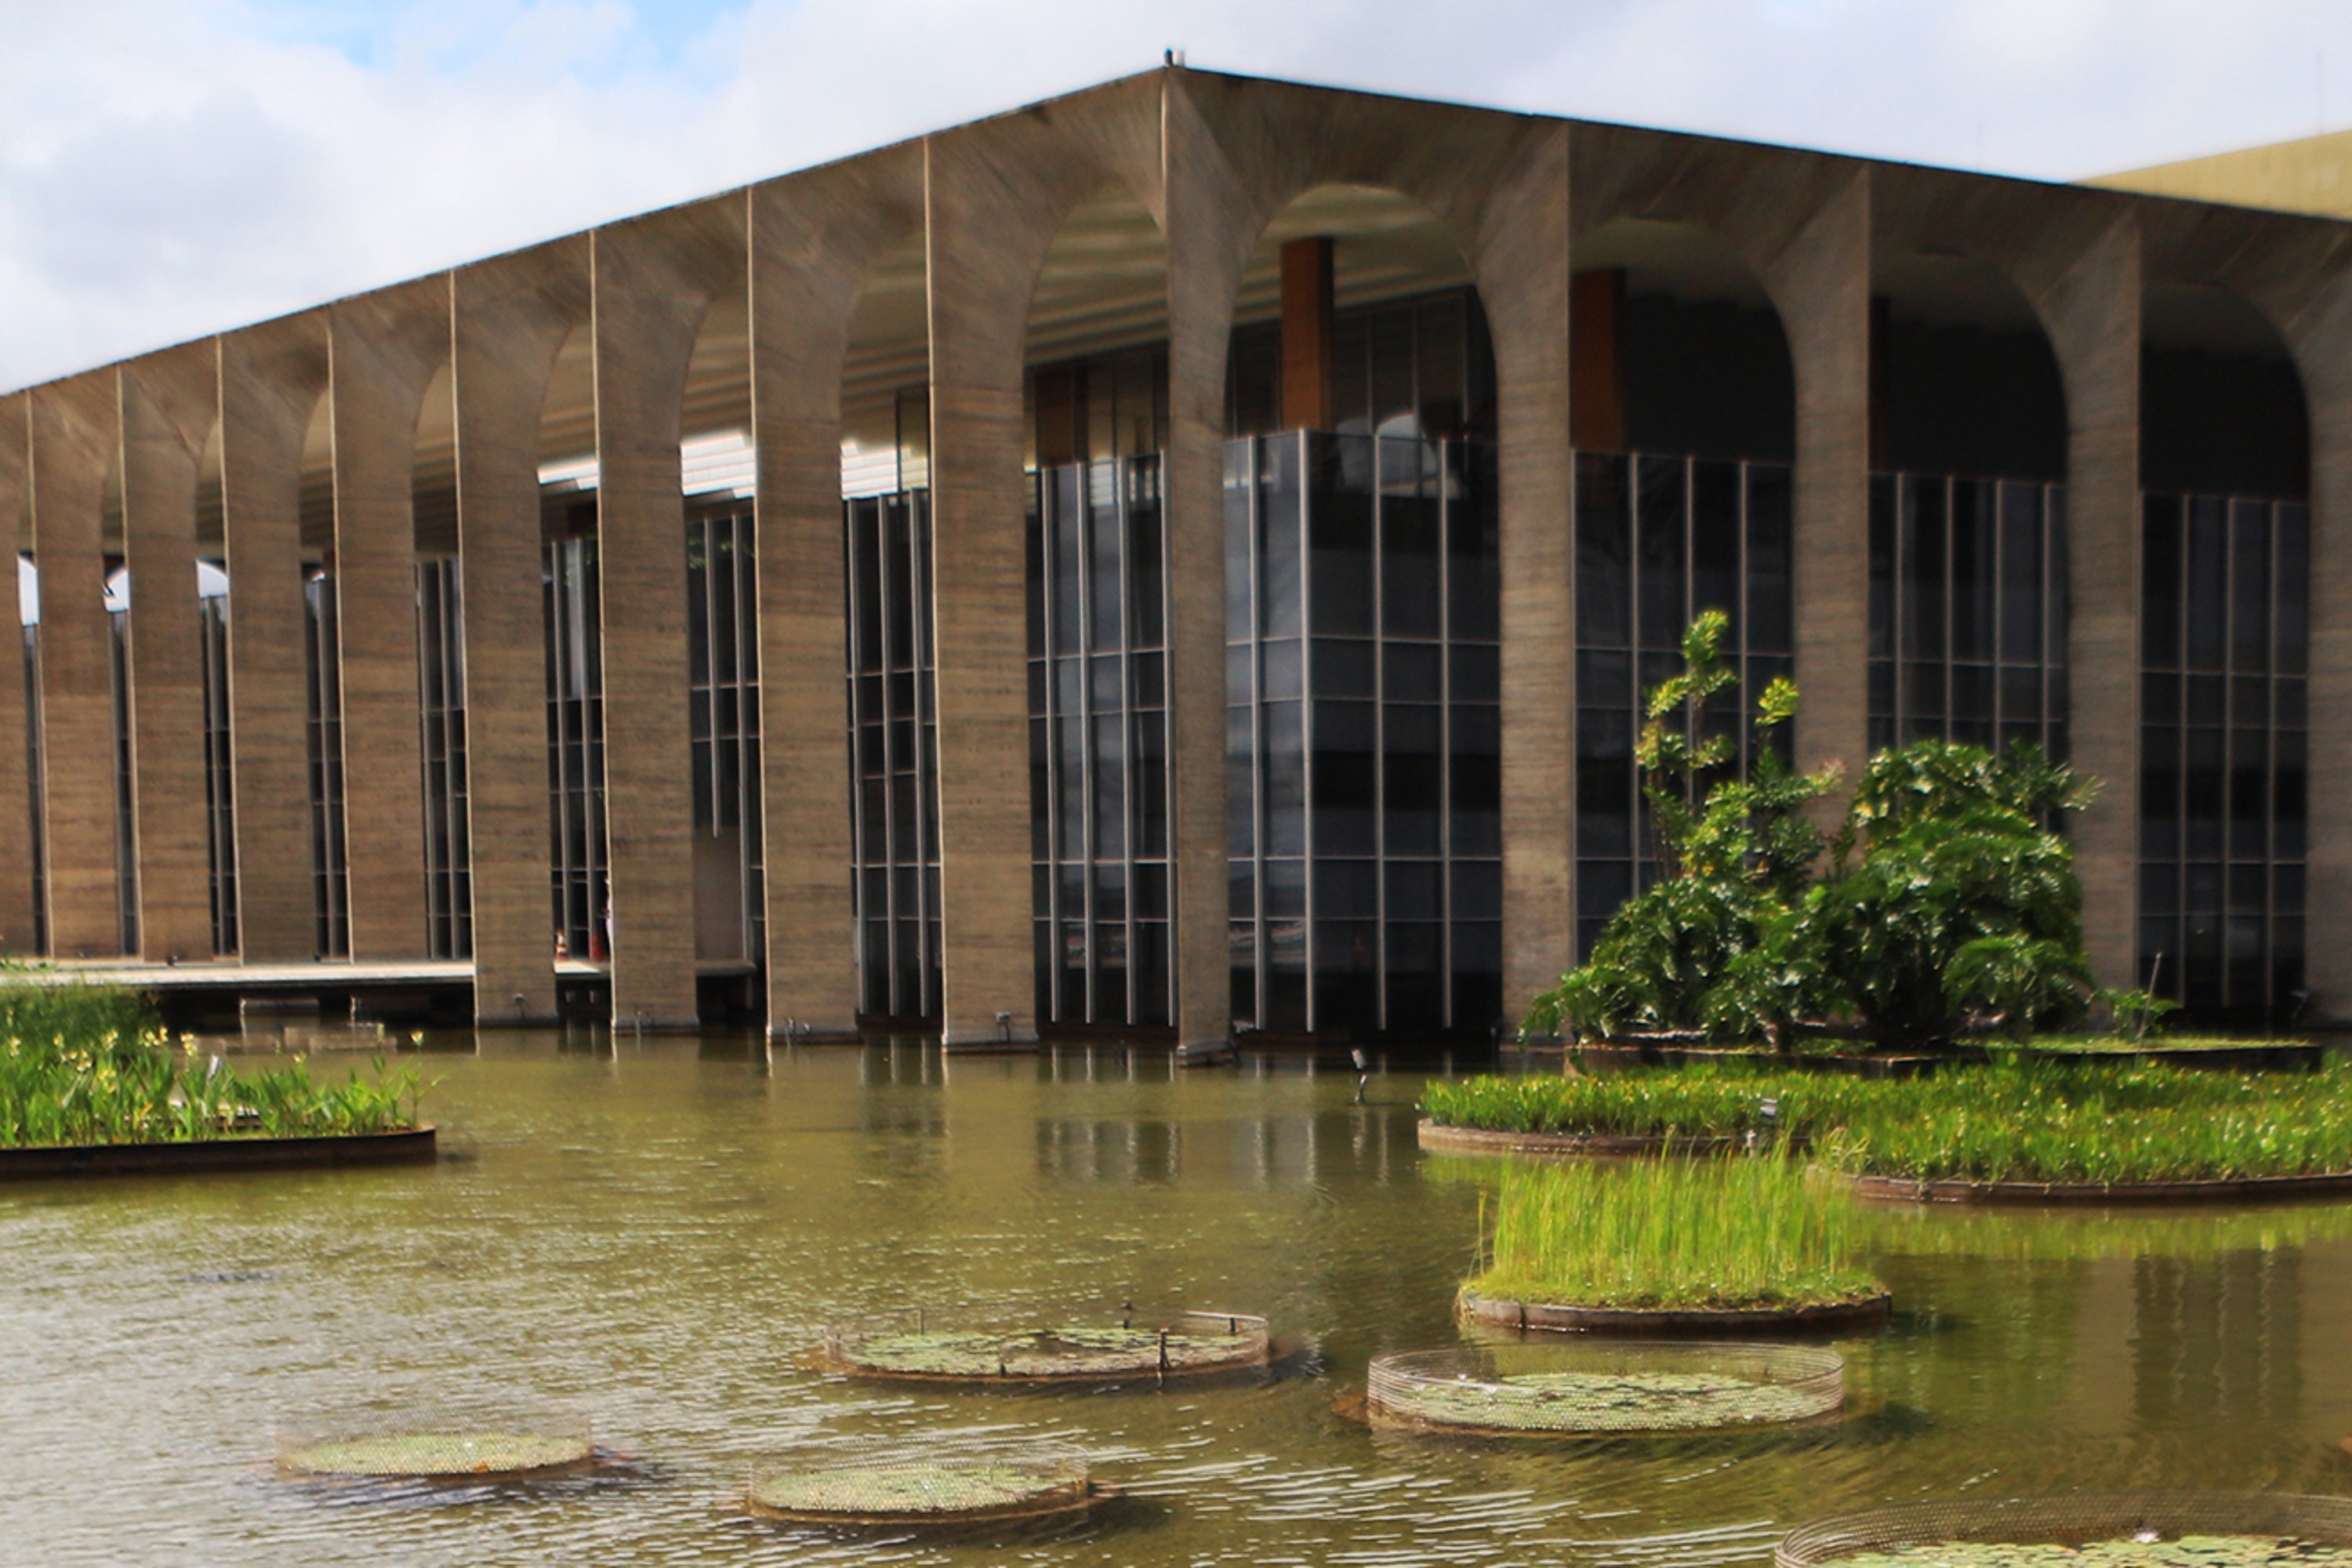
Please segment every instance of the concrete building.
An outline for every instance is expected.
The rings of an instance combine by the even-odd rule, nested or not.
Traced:
[[[550,1018],[566,995],[651,1027],[749,1003],[781,1034],[926,1019],[960,1045],[1072,1028],[1486,1035],[1561,969],[1643,874],[1630,758],[1637,696],[1695,609],[1730,609],[1745,681],[1799,679],[1798,761],[1855,767],[1874,743],[1925,734],[2044,741],[2105,784],[2076,834],[2096,970],[2244,1017],[2352,1010],[2351,636],[2352,228],[2340,222],[1170,68],[0,397],[0,516],[37,605],[21,679],[0,679],[0,933],[8,947],[227,992],[468,984],[482,1023]]]

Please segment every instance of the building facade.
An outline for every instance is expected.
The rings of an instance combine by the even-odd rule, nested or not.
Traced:
[[[1793,760],[1854,772],[1872,747],[1919,736],[2041,743],[2103,783],[2074,832],[2095,970],[2242,1020],[2352,1014],[2352,790],[2336,761],[2352,723],[2352,226],[2291,215],[1169,69],[0,397],[0,533],[20,556],[23,671],[0,681],[0,945],[190,982],[341,984],[456,976],[483,1024],[543,1020],[581,994],[618,1024],[680,1027],[731,998],[802,1038],[919,1023],[964,1046],[1074,1030],[1482,1037],[1508,1025],[1651,872],[1632,769],[1639,700],[1697,610],[1729,611],[1743,694],[1784,673],[1803,689]]]

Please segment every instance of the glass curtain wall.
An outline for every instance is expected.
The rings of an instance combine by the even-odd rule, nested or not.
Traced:
[[[47,859],[44,824],[45,775],[41,742],[42,723],[38,628],[37,624],[22,627],[26,728],[26,736],[29,818],[28,844],[31,849],[34,928],[32,952],[46,954],[50,951],[47,910]]]
[[[1489,1027],[1500,1015],[1499,658],[1494,456],[1485,444],[1296,432],[1230,442],[1226,468],[1232,999],[1237,1026],[1285,1032]]]
[[[458,563],[453,556],[423,560],[416,564],[428,952],[436,959],[464,959],[472,955],[469,828],[462,605]]]
[[[1912,474],[1877,474],[1871,479],[1868,740],[1873,750],[1924,739],[1940,739],[2003,751],[2014,741],[2032,742],[2055,759],[2067,755],[2066,629],[2068,614],[2063,485]]]
[[[551,914],[557,957],[600,962],[607,957],[608,855],[604,786],[604,733],[598,551],[593,533],[552,539],[543,546],[551,891]]]
[[[691,771],[698,848],[697,879],[715,884],[701,889],[716,921],[731,929],[698,931],[705,957],[751,959],[764,952],[763,861],[760,800],[761,752],[754,521],[747,507],[689,520],[687,533]]]
[[[1028,616],[1034,889],[1039,1016],[1060,1025],[1165,1026],[1173,1022],[1171,973],[1166,615],[1160,458],[1155,453],[1055,467],[1034,475],[1028,546]]]
[[[2303,1003],[2307,837],[2307,708],[2309,514],[2304,503],[2204,495],[2149,494],[2144,503],[2140,948],[2141,983],[2201,1014],[2249,1020],[2290,1018]]]
[[[204,752],[208,858],[208,890],[214,950],[216,954],[231,954],[240,948],[228,680],[228,600],[225,591],[200,598],[200,632],[203,669]]]
[[[928,492],[911,490],[845,500],[849,645],[854,885],[863,1014],[910,1021],[938,1017],[942,995],[935,664],[931,615],[931,536]]]
[[[1770,679],[1793,673],[1790,469],[1785,464],[1586,451],[1577,454],[1576,873],[1579,957],[1584,956],[1619,905],[1655,879],[1656,867],[1634,756],[1646,690],[1680,670],[1680,638],[1696,613],[1720,608],[1731,617],[1726,657],[1740,679],[1714,700],[1705,720],[1710,731],[1737,736],[1736,766],[1745,772],[1759,745],[1747,717]],[[1794,739],[1785,725],[1769,739],[1785,756]]]
[[[307,726],[316,948],[320,958],[349,957],[350,943],[337,593],[331,574],[314,568],[305,576]]]

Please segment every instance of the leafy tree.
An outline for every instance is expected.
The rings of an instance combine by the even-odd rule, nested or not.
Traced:
[[[1712,610],[1694,620],[1682,640],[1683,670],[1651,691],[1636,754],[1660,879],[1620,908],[1583,964],[1533,1001],[1527,1026],[1594,1039],[1633,1027],[1790,1046],[1800,1024],[1841,1018],[1883,1045],[1933,1048],[1970,1032],[2016,1036],[2075,1023],[2095,1005],[2142,1033],[2165,1007],[2144,994],[2095,991],[2084,952],[2080,889],[2060,822],[2088,805],[2095,791],[2070,769],[2021,742],[1999,758],[1980,747],[1929,740],[1878,752],[1857,783],[1839,831],[1826,844],[1804,807],[1835,785],[1833,773],[1798,774],[1773,745],[1760,744],[1745,779],[1727,772],[1736,742],[1708,721],[1708,702],[1738,679],[1720,656],[1728,617]],[[1757,700],[1753,726],[1765,738],[1797,714],[1795,685],[1778,679]]]
[[[1708,700],[1738,680],[1720,653],[1729,617],[1710,610],[1693,622],[1681,641],[1684,669],[1650,692],[1635,752],[1661,879],[1627,902],[1610,923],[1586,964],[1533,1000],[1528,1027],[1545,1033],[1566,1027],[1581,1038],[1604,1037],[1629,1026],[1779,1041],[1823,995],[1810,953],[1791,941],[1790,903],[1801,895],[1823,844],[1802,809],[1833,782],[1828,775],[1799,775],[1773,745],[1759,743],[1747,778],[1723,773],[1737,752],[1735,737],[1707,727]],[[1752,724],[1761,743],[1795,716],[1799,704],[1794,683],[1778,678],[1758,698]]]

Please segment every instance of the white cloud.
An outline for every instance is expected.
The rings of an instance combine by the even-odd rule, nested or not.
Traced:
[[[2335,121],[2352,123],[2352,8],[2330,0],[0,0],[0,386],[21,384],[880,143],[1149,66],[1171,44],[1199,65],[1433,96],[2060,177],[2309,132],[2320,115],[2323,52],[2336,62]]]

